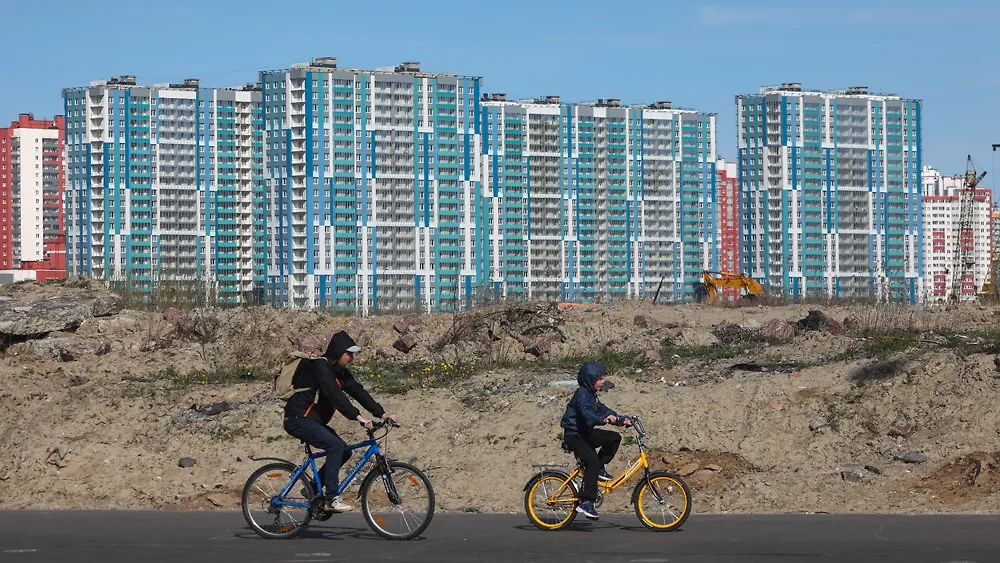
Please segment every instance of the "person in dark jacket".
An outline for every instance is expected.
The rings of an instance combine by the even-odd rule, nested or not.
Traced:
[[[323,482],[320,491],[325,491],[327,509],[336,512],[350,511],[354,508],[343,502],[337,494],[339,483],[339,470],[351,455],[346,443],[328,424],[336,411],[348,419],[357,421],[367,429],[372,428],[372,422],[361,414],[347,396],[354,397],[369,413],[383,421],[391,419],[395,422],[395,416],[386,414],[384,409],[354,377],[347,367],[361,349],[345,330],[333,335],[324,354],[315,360],[302,360],[293,376],[293,387],[310,389],[295,394],[287,401],[284,411],[284,429],[290,435],[304,441],[314,448],[325,450],[327,458],[319,473]]]
[[[591,519],[598,519],[599,515],[594,506],[597,495],[597,480],[612,481],[612,477],[604,468],[615,457],[621,441],[621,435],[617,432],[599,429],[594,427],[610,423],[623,426],[631,426],[631,421],[605,405],[598,399],[597,392],[606,387],[605,377],[607,373],[605,366],[597,362],[587,362],[580,368],[577,379],[579,386],[569,401],[560,423],[564,431],[564,442],[580,459],[584,465],[583,488],[579,494],[580,502],[576,510]],[[607,382],[608,388],[612,386],[611,382]]]

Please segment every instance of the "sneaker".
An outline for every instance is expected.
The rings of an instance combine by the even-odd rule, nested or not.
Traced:
[[[601,481],[610,481],[614,480],[613,476],[606,471],[607,470],[602,468],[600,472],[599,471],[598,479]]]
[[[354,510],[352,506],[346,503],[341,500],[340,496],[335,496],[337,497],[327,498],[326,509],[332,512],[337,513],[341,513],[350,511]]]
[[[587,518],[595,520],[599,519],[599,515],[596,510],[592,501],[583,501],[576,507],[576,511],[582,514]]]

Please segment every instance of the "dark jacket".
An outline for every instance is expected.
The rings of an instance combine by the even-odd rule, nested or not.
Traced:
[[[312,360],[302,360],[293,377],[293,386],[297,388],[308,388],[318,390],[318,401],[313,402],[317,396],[314,392],[306,391],[297,393],[287,401],[284,411],[286,417],[306,417],[323,424],[328,424],[334,413],[338,411],[348,420],[355,420],[360,412],[351,402],[348,396],[353,398],[374,417],[379,418],[385,414],[383,407],[369,395],[361,383],[357,381],[349,370],[335,363],[348,347],[338,338],[338,334],[332,339],[323,357]]]
[[[588,362],[581,367],[577,379],[579,386],[568,403],[560,424],[564,430],[564,434],[576,434],[587,437],[595,426],[604,424],[604,419],[611,414],[617,416],[616,412],[605,405],[598,399],[597,394],[594,390],[594,383],[607,372],[602,364],[595,362]]]

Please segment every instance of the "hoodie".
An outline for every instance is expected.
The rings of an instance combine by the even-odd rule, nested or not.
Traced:
[[[361,383],[357,381],[348,369],[340,366],[336,363],[345,352],[357,352],[361,349],[346,332],[341,331],[333,335],[327,348],[322,357],[312,360],[302,360],[293,376],[293,387],[316,389],[319,393],[301,392],[293,395],[286,404],[284,411],[286,417],[303,417],[311,419],[322,424],[328,424],[334,413],[338,411],[349,420],[355,420],[360,412],[352,403],[348,397],[354,398],[370,413],[375,417],[382,417],[385,413],[383,407],[369,395]]]
[[[602,364],[595,362],[588,362],[583,365],[578,372],[577,381],[579,386],[569,401],[560,423],[566,434],[576,434],[587,437],[595,426],[604,424],[604,419],[611,414],[617,416],[616,412],[605,405],[598,399],[594,386],[597,380],[605,375],[607,369]]]

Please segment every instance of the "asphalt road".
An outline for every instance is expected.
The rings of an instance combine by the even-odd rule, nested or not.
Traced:
[[[339,515],[326,522],[313,522],[300,538],[289,540],[263,540],[247,528],[239,512],[111,511],[0,511],[0,562],[42,563],[141,561],[198,563],[216,561],[311,563],[348,561],[463,562],[532,562],[615,563],[738,562],[742,563],[834,561],[891,563],[1000,562],[1000,516],[953,516],[803,515],[749,516],[692,515],[681,530],[664,534],[645,530],[633,515],[604,516],[598,523],[578,518],[571,529],[554,532],[536,531],[523,515],[436,515],[424,537],[406,542],[388,542],[371,533],[360,514]]]

